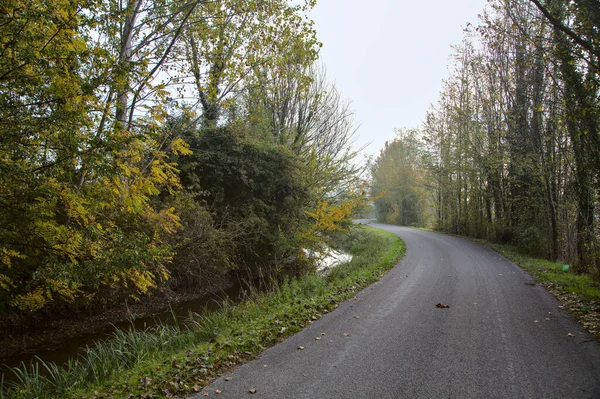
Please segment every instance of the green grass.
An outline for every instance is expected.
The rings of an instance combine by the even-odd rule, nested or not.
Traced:
[[[567,272],[563,271],[563,263],[554,262],[543,259],[530,257],[518,252],[514,247],[484,242],[485,245],[506,257],[534,276],[538,282],[557,287],[566,294],[577,294],[583,301],[590,302],[598,302],[600,305],[600,284],[588,275],[575,273],[571,267]]]
[[[88,348],[85,357],[70,362],[64,367],[40,361],[12,369],[17,382],[0,382],[0,398],[110,398],[166,397],[191,393],[199,390],[226,369],[255,357],[264,349],[299,331],[308,324],[335,308],[339,302],[354,296],[356,292],[376,281],[402,257],[405,247],[401,240],[390,233],[368,227],[361,227],[355,232],[341,239],[338,246],[355,256],[352,261],[336,268],[326,276],[311,274],[285,281],[269,293],[254,292],[251,299],[234,306],[230,303],[224,303],[220,311],[191,316],[189,328],[163,325],[142,331],[118,331],[112,339]]]
[[[480,240],[474,240],[501,254],[535,277],[536,281],[548,289],[561,302],[561,306],[567,310],[579,320],[585,329],[600,339],[600,283],[589,275],[576,273],[571,267],[568,271],[563,271],[563,263],[554,262],[543,259],[529,257],[519,252],[513,246],[496,244]]]

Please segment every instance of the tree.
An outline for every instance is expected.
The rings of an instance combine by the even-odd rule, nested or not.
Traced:
[[[427,218],[427,202],[425,193],[423,168],[422,163],[422,145],[419,139],[417,130],[397,130],[395,139],[391,142],[387,142],[380,154],[371,167],[372,184],[371,191],[379,219],[385,222],[411,226],[424,226]]]
[[[597,9],[584,0],[580,2],[504,0],[491,2],[475,30],[466,30],[467,40],[456,49],[451,77],[445,81],[439,102],[429,113],[424,127],[427,166],[434,185],[430,186],[437,216],[437,227],[442,230],[512,243],[531,253],[574,263],[585,273],[597,270],[596,205],[598,190],[598,90],[596,46],[597,40]]]
[[[306,14],[314,5],[314,0],[306,1],[302,4],[292,5],[286,0],[267,1],[261,0],[242,2],[235,0],[221,0],[214,2],[208,2],[196,10],[192,22],[185,28],[185,40],[181,42],[180,61],[182,70],[191,74],[195,96],[199,99],[205,124],[210,127],[215,127],[222,113],[223,103],[230,95],[237,96],[246,88],[263,82],[256,82],[256,77],[268,71],[273,79],[283,74],[289,75],[291,70],[298,70],[295,65],[308,65],[316,59],[318,52],[317,42],[311,19],[307,19]]]
[[[168,114],[174,107],[191,121],[195,117],[187,105],[175,103],[176,85],[187,82],[179,64],[184,34],[194,31],[197,42],[203,45],[216,37],[224,39],[222,49],[236,48],[235,62],[229,58],[222,71],[228,83],[244,78],[239,67],[257,57],[256,53],[246,51],[264,33],[272,41],[288,37],[281,45],[289,45],[291,39],[310,54],[315,44],[309,22],[300,13],[308,7],[287,6],[287,2],[207,2],[203,0],[107,1],[78,0],[73,2],[4,2],[1,7],[0,34],[0,121],[3,133],[0,142],[0,297],[4,310],[17,308],[26,311],[34,311],[53,304],[85,299],[103,301],[125,295],[140,296],[169,277],[168,265],[173,255],[171,236],[182,226],[172,204],[165,199],[180,189],[177,165],[168,156],[190,154],[186,144],[177,135],[178,129],[168,123]],[[234,32],[239,25],[219,25],[219,18],[227,15],[236,20],[238,11],[244,15],[238,18],[254,23],[253,29]],[[227,38],[239,38],[242,44],[225,46]],[[277,51],[262,54],[264,60],[277,59]],[[201,55],[215,62],[218,50]],[[226,81],[217,79],[216,87]],[[209,24],[212,30],[202,31]]]

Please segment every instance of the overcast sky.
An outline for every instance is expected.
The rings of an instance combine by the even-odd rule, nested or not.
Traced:
[[[442,79],[448,76],[447,64],[452,45],[459,44],[463,36],[462,29],[468,22],[475,24],[479,13],[483,10],[487,0],[319,0],[312,14],[315,21],[318,38],[323,43],[321,58],[326,67],[329,80],[334,81],[343,98],[351,102],[360,126],[357,135],[356,146],[360,147],[371,141],[364,153],[378,155],[386,140],[394,138],[394,128],[421,126],[429,105],[437,101]]]

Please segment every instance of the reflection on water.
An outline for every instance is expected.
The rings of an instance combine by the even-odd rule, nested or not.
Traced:
[[[141,330],[161,324],[171,325],[175,323],[183,326],[192,312],[201,314],[207,311],[218,310],[224,300],[228,300],[237,303],[248,297],[251,290],[260,291],[265,291],[270,288],[270,284],[265,283],[265,279],[259,278],[249,282],[238,282],[228,289],[199,298],[181,302],[166,311],[148,316],[140,317],[114,324],[90,333],[68,338],[65,342],[53,346],[52,350],[40,350],[19,354],[3,359],[2,363],[6,366],[16,367],[22,363],[29,364],[39,358],[46,362],[53,362],[57,364],[64,364],[71,360],[83,355],[86,347],[90,347],[113,336],[116,329],[128,329],[132,327]],[[307,255],[314,260],[317,265],[317,272],[323,274],[332,268],[351,260],[352,256],[327,248],[321,252],[307,251]],[[292,269],[282,271],[281,276],[293,277],[296,273]],[[12,373],[0,373],[0,379],[2,374],[8,379],[13,378]]]
[[[332,249],[327,246],[320,251],[305,250],[305,253],[308,258],[313,260],[317,267],[316,272],[322,275],[329,273],[328,272],[332,269],[344,263],[347,263],[351,261],[353,257],[352,255]]]

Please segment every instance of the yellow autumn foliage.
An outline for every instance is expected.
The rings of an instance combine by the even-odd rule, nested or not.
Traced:
[[[304,245],[309,247],[321,241],[322,237],[335,232],[346,231],[349,227],[354,215],[363,210],[367,205],[369,201],[367,194],[365,184],[355,188],[351,188],[346,194],[343,199],[335,201],[331,200],[319,200],[314,211],[307,211],[306,213],[312,221],[307,228],[299,233],[300,241],[305,243]]]

